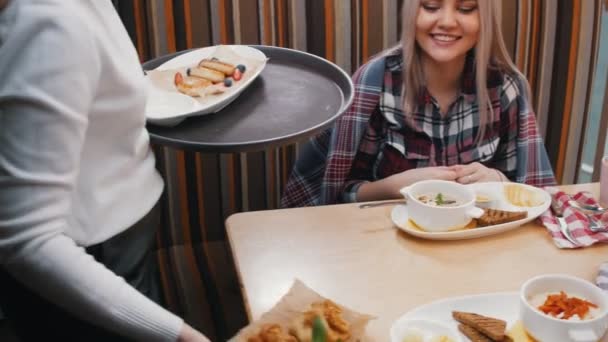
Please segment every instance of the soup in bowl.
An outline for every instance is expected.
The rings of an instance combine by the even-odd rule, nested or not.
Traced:
[[[523,284],[520,293],[520,317],[524,327],[530,336],[539,341],[589,342],[596,342],[605,334],[608,327],[608,296],[598,287],[583,279],[563,274],[539,275]]]
[[[484,214],[483,210],[475,207],[475,193],[460,183],[438,180],[427,180],[415,183],[400,190],[401,194],[406,198],[408,205],[408,215],[410,220],[421,229],[430,232],[443,232],[461,229],[467,226],[473,218],[478,218]]]

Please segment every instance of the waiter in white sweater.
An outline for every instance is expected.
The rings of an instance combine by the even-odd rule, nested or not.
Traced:
[[[162,180],[156,171],[145,124],[146,85],[136,52],[110,0],[0,0],[0,306],[24,341],[34,340],[41,335],[52,341],[111,341],[130,340],[153,341],[208,341],[205,337],[156,303],[160,300],[157,269],[150,251],[158,223],[158,201],[163,188]]]

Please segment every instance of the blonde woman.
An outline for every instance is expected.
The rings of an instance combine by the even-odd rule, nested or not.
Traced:
[[[354,75],[355,95],[353,104],[331,129],[312,140],[303,150],[301,158],[297,161],[283,196],[282,205],[287,207],[399,198],[399,188],[423,179],[444,179],[466,184],[487,181],[514,181],[539,186],[554,184],[555,180],[542,140],[537,131],[535,117],[529,101],[529,87],[525,78],[512,62],[505,48],[500,25],[500,2],[489,0],[406,0],[403,5],[403,27],[401,44],[382,53],[361,67]]]

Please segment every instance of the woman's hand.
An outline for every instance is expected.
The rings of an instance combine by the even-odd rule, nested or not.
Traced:
[[[397,189],[399,189],[405,186],[424,180],[443,180],[452,181],[457,179],[457,173],[451,167],[443,166],[437,166],[433,167],[428,167],[412,169],[399,173],[387,178],[394,182]]]
[[[362,184],[357,193],[357,202],[398,198],[402,197],[399,191],[402,188],[422,180],[437,179],[442,180],[455,181],[457,173],[450,167],[441,166],[437,167],[430,167],[411,169],[374,182],[366,183]]]
[[[463,184],[468,184],[480,182],[503,181],[507,180],[506,176],[496,169],[489,168],[478,162],[473,163],[464,165],[456,165],[449,167],[456,175],[456,182]]]

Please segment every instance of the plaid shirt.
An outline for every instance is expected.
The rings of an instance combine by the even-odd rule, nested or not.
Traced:
[[[288,182],[282,200],[282,207],[330,204],[340,201],[355,201],[357,188],[362,182],[380,179],[409,169],[426,166],[464,164],[477,161],[487,166],[501,170],[511,180],[537,186],[554,185],[555,179],[542,140],[537,131],[535,117],[524,95],[522,81],[497,71],[490,71],[488,75],[488,87],[493,109],[493,114],[479,143],[474,143],[479,127],[479,115],[475,93],[475,77],[472,58],[468,58],[465,68],[461,92],[455,103],[450,106],[448,115],[441,116],[436,101],[425,91],[418,101],[419,105],[410,118],[406,119],[401,110],[401,49],[393,48],[362,66],[354,75],[355,93],[353,103],[347,112],[337,120],[332,129],[324,132],[305,145]]]

